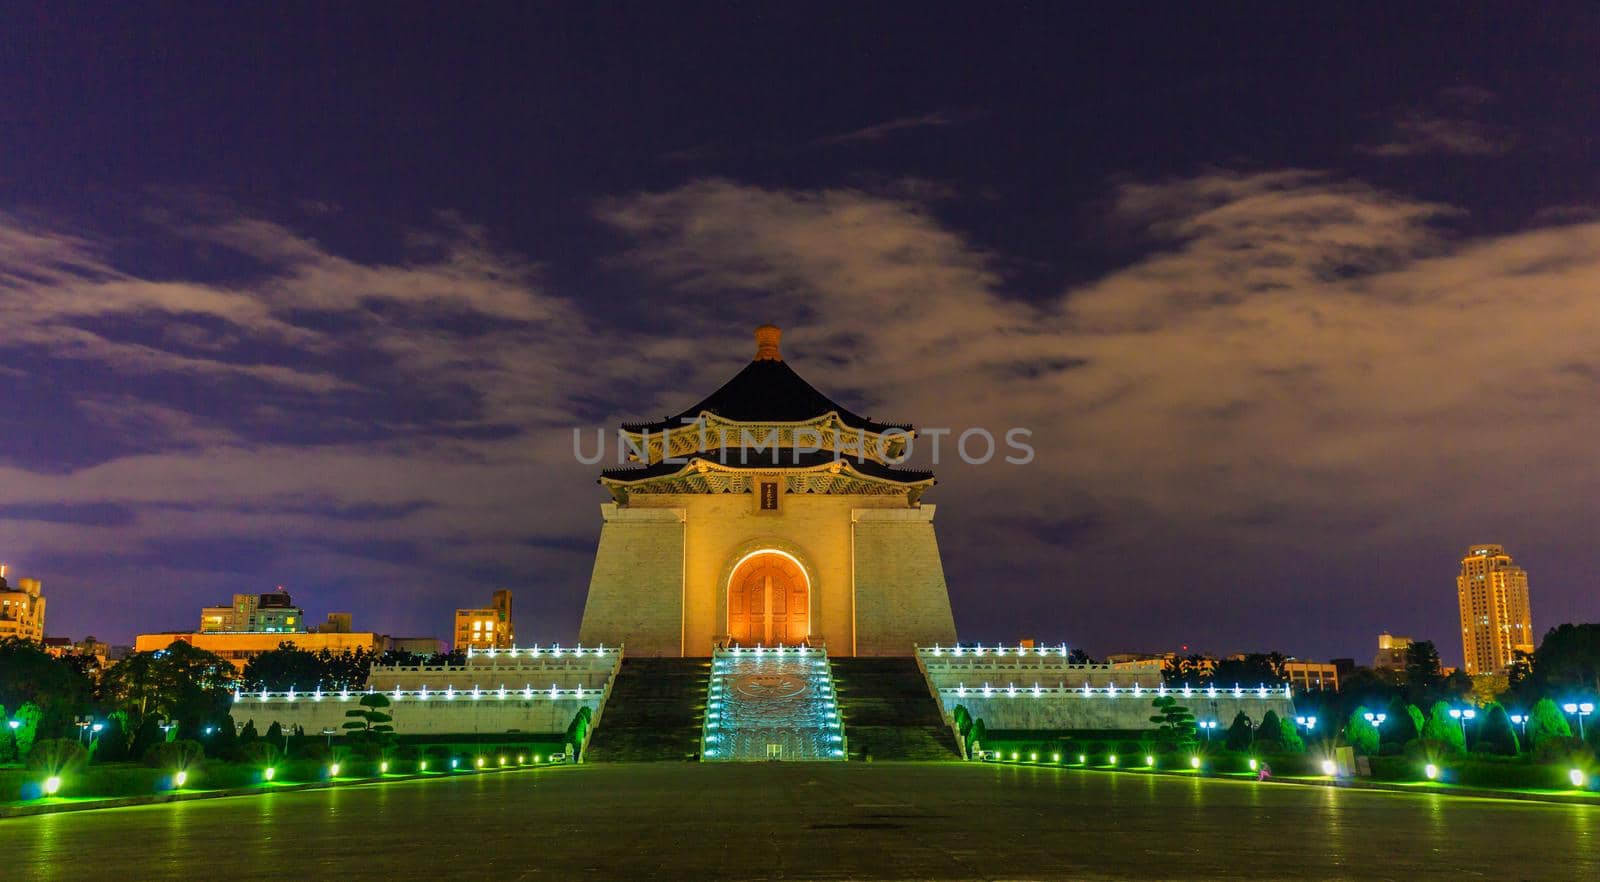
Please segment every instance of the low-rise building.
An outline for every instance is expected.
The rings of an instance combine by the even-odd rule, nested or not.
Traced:
[[[42,583],[36,579],[19,578],[14,587],[6,581],[6,565],[0,564],[0,639],[13,638],[42,643],[44,636],[46,599],[42,596]]]
[[[454,645],[455,650],[479,650],[508,648],[514,645],[514,630],[511,619],[512,599],[511,591],[502,589],[494,592],[490,607],[467,609],[457,609],[455,614]]]
[[[244,632],[293,633],[307,631],[303,610],[293,604],[291,596],[279,585],[277,591],[260,594],[234,594],[232,606],[203,607],[199,627],[199,632]]]
[[[1303,691],[1339,690],[1339,674],[1337,665],[1331,662],[1316,662],[1301,660],[1288,660],[1283,665],[1284,673],[1292,686]]]
[[[164,650],[175,642],[185,642],[229,660],[241,671],[253,656],[275,649],[286,642],[299,649],[315,652],[325,649],[335,654],[359,650],[380,654],[387,648],[388,637],[370,632],[324,633],[299,632],[166,632],[137,635],[135,649],[140,652]]]
[[[1373,662],[1373,668],[1379,670],[1401,671],[1405,670],[1407,653],[1413,641],[1411,637],[1395,636],[1385,632],[1378,636],[1378,649]]]

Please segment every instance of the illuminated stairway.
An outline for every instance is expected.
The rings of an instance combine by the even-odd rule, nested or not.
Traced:
[[[714,656],[704,725],[702,759],[708,761],[837,761],[845,758],[828,659],[823,650],[808,647],[744,648],[718,650]]]
[[[954,760],[960,758],[954,737],[944,720],[942,712],[914,658],[856,657],[833,659],[831,666],[851,759],[898,760]]]
[[[711,665],[708,659],[678,658],[629,658],[624,656],[600,721],[585,754],[585,762],[669,761],[695,760],[699,751],[703,711]]]

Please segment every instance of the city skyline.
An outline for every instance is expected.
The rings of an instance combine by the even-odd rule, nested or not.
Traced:
[[[1594,176],[1593,10],[1574,6],[1509,21],[1464,15],[1442,31],[1428,10],[1384,10],[1384,29],[1350,28],[1347,11],[1122,15],[1101,11],[936,12],[913,20],[870,10],[844,24],[786,9],[703,18],[660,10],[470,10],[427,29],[347,10],[246,9],[229,18],[176,15],[145,33],[48,9],[0,20],[21,51],[0,58],[10,100],[0,206],[0,560],[45,586],[51,635],[112,639],[191,625],[201,605],[283,584],[307,608],[351,611],[377,631],[443,634],[455,612],[510,587],[522,643],[575,642],[607,494],[573,452],[572,435],[681,411],[749,361],[749,328],[767,320],[785,327],[784,352],[816,387],[863,415],[927,427],[1031,430],[1036,459],[1028,466],[942,464],[931,490],[958,635],[987,643],[1027,636],[1107,651],[1280,649],[1306,658],[1365,657],[1381,631],[1434,641],[1449,665],[1460,663],[1453,581],[1464,547],[1503,544],[1533,574],[1535,626],[1598,619],[1600,323],[1600,180]]]

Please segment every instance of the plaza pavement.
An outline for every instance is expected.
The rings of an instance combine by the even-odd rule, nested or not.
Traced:
[[[542,879],[1184,879],[1579,879],[1600,877],[1600,807],[1561,805],[1036,767],[949,763],[710,765],[663,763],[572,767],[426,781],[394,781],[365,786],[0,820],[1,877],[32,880],[289,879],[385,878],[507,880]]]

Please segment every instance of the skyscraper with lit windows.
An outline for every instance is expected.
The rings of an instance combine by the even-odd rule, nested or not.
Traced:
[[[1465,672],[1469,675],[1503,673],[1518,650],[1530,653],[1534,650],[1527,573],[1515,564],[1502,546],[1492,544],[1472,545],[1463,559],[1457,580]]]

